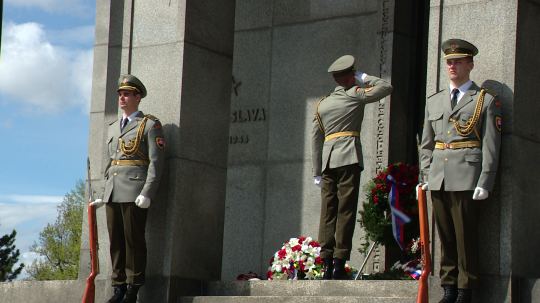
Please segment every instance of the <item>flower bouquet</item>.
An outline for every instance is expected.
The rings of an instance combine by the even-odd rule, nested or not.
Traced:
[[[320,257],[320,252],[321,248],[318,243],[310,237],[301,237],[299,238],[292,238],[283,245],[281,249],[275,253],[271,260],[267,275],[267,280],[301,280],[305,279],[314,280],[322,279],[324,273],[323,262]],[[350,277],[354,277],[358,271],[345,263],[345,269]]]
[[[298,238],[292,238],[284,244],[281,250],[277,251],[272,258],[267,274],[267,280],[291,280],[308,279],[312,280],[317,279],[321,279],[323,275],[323,262],[320,257],[320,245],[310,237],[302,237]]]

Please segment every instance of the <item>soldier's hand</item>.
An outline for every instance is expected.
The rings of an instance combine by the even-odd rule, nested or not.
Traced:
[[[427,191],[428,189],[428,182],[424,182],[422,185],[422,190]]]
[[[368,75],[364,73],[359,71],[355,71],[354,75],[355,79],[359,81],[361,83],[365,83],[364,81],[366,76]]]
[[[314,178],[314,184],[318,186],[319,187],[321,187],[321,176],[317,176],[315,177]]]
[[[476,187],[474,191],[473,198],[473,200],[482,200],[486,199],[489,195],[489,192],[486,190],[480,187]]]
[[[96,199],[95,201],[90,203],[89,205],[98,208],[104,205],[106,203],[105,201],[104,203],[102,199]]]
[[[141,195],[140,195],[136,198],[135,203],[136,205],[141,208],[147,208],[149,207],[151,203],[151,199],[143,196]]]

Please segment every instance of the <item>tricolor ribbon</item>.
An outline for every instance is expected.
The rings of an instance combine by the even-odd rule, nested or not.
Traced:
[[[400,209],[399,193],[396,186],[402,186],[407,184],[396,181],[392,175],[388,175],[385,181],[392,183],[391,189],[388,195],[388,201],[391,209],[392,219],[393,235],[401,249],[405,252],[405,246],[404,244],[403,233],[404,235],[403,228],[404,225],[412,220],[406,215]]]
[[[410,269],[409,276],[411,276],[413,279],[418,280],[420,279],[422,272],[420,269],[416,269],[411,267]]]

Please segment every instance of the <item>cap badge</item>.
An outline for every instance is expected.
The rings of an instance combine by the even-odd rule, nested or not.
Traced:
[[[124,78],[123,82],[121,83],[126,84],[128,82],[127,78]]]
[[[455,52],[456,50],[456,45],[454,44],[451,45],[452,52]]]

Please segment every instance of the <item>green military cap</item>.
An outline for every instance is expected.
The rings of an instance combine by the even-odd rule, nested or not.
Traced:
[[[132,75],[126,74],[125,75],[121,75],[118,81],[118,85],[119,87],[117,91],[117,92],[121,90],[128,90],[136,92],[141,94],[141,98],[142,98],[146,97],[147,93],[146,89],[142,82],[136,77]]]
[[[472,44],[466,41],[459,39],[450,39],[443,42],[441,46],[442,50],[445,54],[444,59],[454,59],[468,57],[472,57],[478,54],[478,49]]]
[[[335,74],[343,72],[350,70],[354,70],[354,67],[355,59],[353,56],[349,55],[344,55],[338,59],[329,67],[328,72],[329,73]]]

